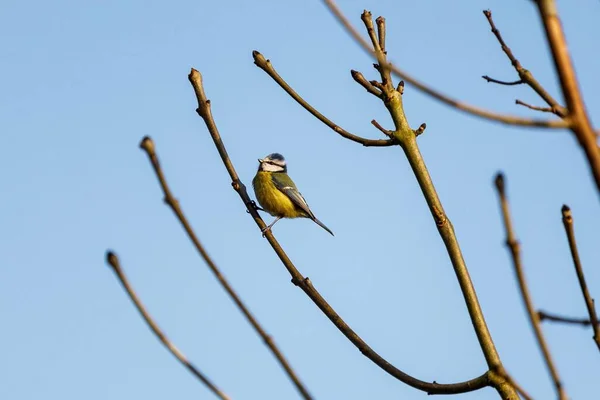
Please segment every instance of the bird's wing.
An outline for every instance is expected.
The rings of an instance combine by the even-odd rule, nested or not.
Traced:
[[[306,201],[298,190],[296,186],[290,177],[286,174],[278,173],[273,173],[272,178],[273,182],[277,189],[287,195],[294,204],[305,212],[311,219],[315,219],[314,215],[310,209]]]

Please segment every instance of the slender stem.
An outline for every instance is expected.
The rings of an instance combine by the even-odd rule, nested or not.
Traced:
[[[590,319],[580,318],[569,317],[553,314],[540,310],[537,312],[540,321],[548,320],[548,321],[579,325],[588,326],[592,325]]]
[[[483,80],[484,79],[489,83],[495,83],[500,85],[509,86],[513,86],[517,85],[524,84],[523,80],[520,79],[515,81],[504,81],[496,79],[493,78],[486,75],[482,76]]]
[[[342,136],[348,139],[361,144],[364,146],[378,146],[376,147],[389,146],[395,144],[393,140],[387,139],[367,139],[353,134],[340,127],[322,114],[309,104],[292,88],[287,83],[276,71],[269,60],[264,57],[259,51],[253,51],[253,55],[255,64],[264,71],[278,84],[295,100],[304,108],[314,116],[326,125]],[[374,94],[377,92],[371,92]]]
[[[412,387],[426,392],[430,394],[449,394],[470,392],[492,384],[498,380],[492,381],[489,372],[468,381],[450,384],[429,383],[415,378],[401,371],[378,354],[353,330],[327,302],[315,288],[309,278],[302,275],[291,261],[270,230],[266,230],[265,236],[273,249],[282,262],[292,278],[292,283],[304,291],[304,292],[338,329],[345,336],[368,358],[385,371],[402,382]],[[210,102],[205,95],[201,74],[193,68],[188,78],[194,89],[198,103],[197,113],[204,121],[226,168],[232,181],[232,186],[237,192],[260,230],[264,229],[266,225],[260,216],[247,192],[245,185],[241,182],[235,169],[228,155],[212,115]]]
[[[505,189],[505,184],[503,175],[499,173],[495,180],[500,202],[506,234],[506,244],[510,252],[516,276],[523,301],[533,330],[539,347],[542,353],[547,367],[555,387],[559,400],[566,400],[567,396],[556,368],[549,351],[549,349],[541,328],[539,317],[535,310],[523,271],[520,253],[520,244],[516,238],[513,230],[509,207]]]
[[[381,98],[381,90],[372,85],[359,71],[351,70],[351,75],[355,81],[365,88],[368,92],[379,98]]]
[[[445,104],[471,115],[498,122],[510,125],[526,126],[533,127],[562,128],[568,127],[568,123],[563,120],[551,120],[527,119],[516,116],[501,114],[486,110],[455,99],[436,90],[409,75],[404,71],[400,69],[392,63],[388,61],[386,65],[396,75],[419,90],[439,101]],[[372,46],[360,35],[348,20],[341,12],[333,0],[323,0],[326,6],[339,22],[361,47],[367,53],[377,58]]]
[[[565,35],[563,31],[555,1],[551,0],[536,0],[538,10],[545,29],[546,35],[560,82],[571,122],[571,129],[575,135],[580,145],[584,151],[598,190],[600,191],[600,147],[597,143],[595,132],[587,114],[573,65],[569,53]]]
[[[562,219],[568,240],[573,261],[580,286],[586,305],[594,333],[593,338],[599,350],[600,350],[600,327],[595,307],[594,301],[589,292],[578,252],[573,225],[573,219],[571,211],[567,205],[563,205],[562,210]]]
[[[129,282],[121,267],[117,256],[113,251],[108,251],[106,255],[107,262],[112,268],[121,284],[134,304],[136,308],[152,331],[161,342],[178,360],[184,366],[197,378],[206,386],[218,397],[223,400],[231,399],[224,393],[190,362],[187,358],[168,338],[153,319],[144,306]]]
[[[189,223],[178,202],[172,194],[169,187],[159,162],[152,139],[147,136],[141,140],[140,147],[147,153],[164,194],[165,203],[170,207],[180,222],[198,252],[224,289],[236,305],[276,358],[288,376],[304,399],[311,400],[311,396],[271,337],[262,327],[223,275],[218,267],[206,251]]]
[[[543,112],[554,112],[552,108],[550,107],[541,107],[532,105],[524,102],[518,99],[516,101],[515,99],[515,104],[520,105],[521,105],[530,109]]]

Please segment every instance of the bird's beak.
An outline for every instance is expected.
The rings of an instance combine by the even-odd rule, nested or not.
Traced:
[[[260,163],[263,163],[264,159],[258,159],[259,164]]]

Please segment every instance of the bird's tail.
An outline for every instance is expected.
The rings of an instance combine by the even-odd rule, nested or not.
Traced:
[[[328,232],[333,236],[334,236],[334,233],[324,224],[315,217],[314,219],[313,217],[313,221],[316,223]]]

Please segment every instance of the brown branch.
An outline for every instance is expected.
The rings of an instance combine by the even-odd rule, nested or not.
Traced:
[[[392,376],[412,387],[426,392],[430,394],[446,394],[470,392],[490,385],[490,376],[488,372],[476,378],[464,382],[449,384],[430,383],[414,378],[395,367],[377,353],[359,336],[352,329],[327,302],[315,288],[309,278],[302,275],[295,266],[275,238],[271,230],[266,230],[264,235],[292,278],[292,283],[301,289],[338,329],[352,343],[368,358],[381,368]],[[198,105],[197,112],[205,123],[232,181],[232,185],[245,205],[261,232],[267,226],[254,207],[253,202],[249,196],[246,187],[241,181],[228,155],[219,132],[212,116],[211,105],[205,94],[201,74],[193,68],[189,75],[189,79],[194,89]]]
[[[545,29],[546,35],[560,82],[571,122],[571,129],[585,153],[587,159],[598,190],[600,191],[600,148],[596,141],[596,135],[587,114],[574,69],[569,53],[567,44],[558,13],[556,5],[554,0],[536,0],[538,10]]]
[[[516,276],[523,301],[532,327],[539,347],[542,353],[549,372],[552,379],[558,396],[560,400],[566,400],[567,397],[556,368],[549,351],[548,346],[541,329],[539,317],[535,311],[523,271],[520,254],[520,244],[516,238],[513,230],[505,187],[504,177],[502,173],[498,173],[495,180],[495,184],[498,192],[506,234],[506,245],[510,252]]]
[[[500,114],[477,107],[454,99],[430,87],[414,78],[388,61],[386,65],[393,73],[422,92],[445,104],[471,115],[498,122],[511,125],[554,128],[564,128],[568,127],[568,123],[563,120],[549,120],[527,119],[516,116]],[[339,22],[361,47],[365,51],[374,57],[377,58],[372,46],[360,35],[338,8],[333,0],[323,0],[326,6]]]
[[[263,340],[265,344],[273,354],[297,389],[304,399],[311,400],[311,396],[277,346],[270,335],[261,326],[223,275],[220,270],[204,248],[185,216],[177,200],[172,194],[165,177],[155,150],[155,146],[151,138],[147,136],[141,140],[140,147],[147,153],[164,194],[164,201],[172,210],[181,224],[200,255],[221,285],[254,329]]]
[[[526,84],[534,90],[550,107],[551,112],[564,119],[566,118],[568,113],[567,109],[559,104],[544,88],[535,78],[531,72],[523,67],[517,58],[513,54],[510,48],[506,44],[499,31],[496,27],[492,17],[492,12],[489,10],[484,10],[483,12],[491,28],[491,30],[500,44],[503,51],[521,79],[517,82]]]
[[[121,284],[134,304],[136,308],[152,331],[161,342],[178,360],[184,366],[197,378],[206,386],[218,397],[223,400],[231,399],[224,393],[190,362],[187,358],[167,337],[153,319],[146,309],[130,284],[120,265],[119,259],[115,253],[111,251],[107,251],[106,256],[107,263],[111,266]]]
[[[573,261],[580,286],[586,305],[594,333],[593,338],[599,350],[600,350],[600,328],[598,318],[596,313],[594,301],[589,292],[586,282],[577,248],[573,224],[573,219],[571,211],[567,205],[563,205],[561,212],[562,212],[562,219],[568,240]]]
[[[259,51],[253,51],[254,63],[263,70],[298,103],[314,116],[326,125],[342,136],[348,139],[361,144],[364,146],[375,146],[379,147],[395,145],[394,141],[387,139],[368,139],[353,134],[345,130],[327,118],[304,100],[296,91],[290,87],[287,83],[276,71],[273,67],[270,61],[266,59]]]
[[[492,78],[486,75],[485,75],[481,77],[484,79],[489,83],[494,83],[507,86],[511,86],[523,84],[526,83],[522,80],[513,81],[507,82],[509,81],[503,81]]]
[[[587,326],[593,325],[589,319],[560,316],[555,314],[551,314],[541,310],[537,312],[540,321],[546,321],[544,320],[555,322],[578,325]]]
[[[543,112],[549,112],[553,113],[555,111],[550,107],[541,107],[532,105],[524,102],[518,99],[516,101],[515,99],[515,104],[520,105],[521,105],[530,109]]]

